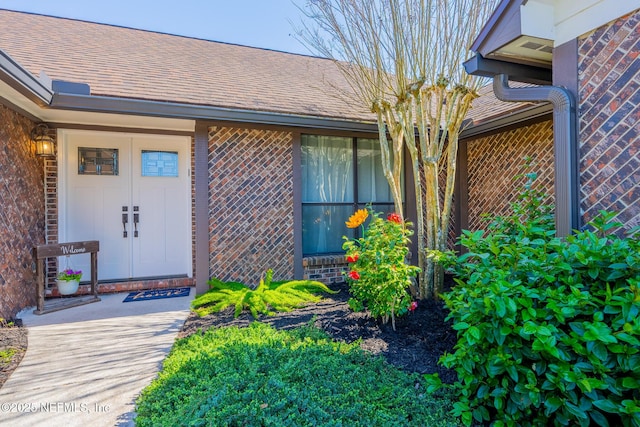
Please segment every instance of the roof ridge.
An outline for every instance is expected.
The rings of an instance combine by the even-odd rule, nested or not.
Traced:
[[[22,14],[62,20],[78,22],[82,23],[109,27],[142,32],[180,38],[237,47],[284,54],[322,60],[333,61],[329,58],[305,54],[282,51],[281,50],[244,45],[236,43],[212,40],[199,37],[176,34],[161,31],[131,27],[123,25],[113,24],[60,16],[50,15],[42,13],[16,10],[4,8],[0,7],[0,12],[6,12]]]

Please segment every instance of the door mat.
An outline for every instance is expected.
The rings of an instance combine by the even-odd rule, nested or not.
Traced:
[[[140,301],[157,299],[179,297],[189,296],[190,292],[190,287],[184,287],[182,288],[171,288],[165,289],[145,290],[136,292],[132,292],[122,301],[125,302]]]

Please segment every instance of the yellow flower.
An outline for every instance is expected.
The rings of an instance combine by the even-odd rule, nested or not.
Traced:
[[[349,219],[346,223],[347,228],[355,228],[359,226],[364,223],[368,216],[368,211],[365,209],[360,209],[355,212]]]

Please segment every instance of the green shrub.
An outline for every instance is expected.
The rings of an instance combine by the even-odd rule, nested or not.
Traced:
[[[347,275],[351,293],[353,297],[349,302],[350,307],[356,311],[366,307],[374,318],[382,318],[384,324],[391,318],[395,330],[395,318],[406,313],[410,309],[411,297],[408,290],[412,284],[412,279],[420,270],[406,262],[411,233],[411,223],[402,221],[398,214],[390,214],[386,219],[382,219],[379,213],[370,210],[371,218],[362,238],[351,240],[346,238],[342,248],[346,250],[346,259],[352,263],[351,270]],[[361,225],[367,217],[367,211],[361,209],[347,222],[348,226]]]
[[[202,316],[221,311],[230,306],[235,306],[235,317],[239,316],[244,309],[248,309],[255,319],[260,314],[273,315],[274,311],[287,312],[303,306],[308,303],[321,301],[321,297],[314,293],[319,292],[336,293],[320,282],[307,280],[272,282],[273,270],[267,270],[265,279],[261,280],[257,288],[253,289],[239,282],[223,282],[213,277],[208,283],[210,290],[194,299],[191,306],[198,315]]]
[[[375,358],[360,349],[358,343],[348,344],[333,341],[323,332],[311,326],[289,331],[279,331],[263,323],[255,322],[246,328],[230,327],[210,329],[205,334],[196,334],[176,342],[157,379],[143,391],[137,402],[136,426],[272,426],[276,427],[335,426],[454,426],[459,425],[450,412],[452,402],[445,396],[436,396],[426,393],[419,375],[406,373],[388,364],[381,358]]]
[[[474,421],[492,421],[495,426],[567,425],[640,426],[640,242],[636,234],[621,236],[611,233],[621,225],[611,221],[615,215],[604,212],[584,230],[564,239],[556,238],[550,207],[542,205],[543,195],[531,187],[536,174],[527,174],[528,181],[510,216],[494,218],[487,232],[465,232],[460,241],[469,252],[453,260],[459,283],[444,297],[459,336],[454,354],[444,355],[440,362],[457,371],[459,401],[455,405],[455,411],[468,426]]]

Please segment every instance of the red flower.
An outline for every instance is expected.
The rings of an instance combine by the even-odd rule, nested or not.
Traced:
[[[418,306],[418,302],[416,301],[412,301],[409,306],[408,309],[408,310],[412,312],[416,310]]]
[[[348,275],[352,280],[356,280],[360,279],[360,275],[357,271],[353,270],[351,271],[350,271]]]
[[[347,262],[352,263],[358,262],[359,256],[358,254],[354,254],[346,257]]]
[[[392,213],[387,216],[387,220],[399,224],[403,223],[401,218],[398,214],[394,213]]]

